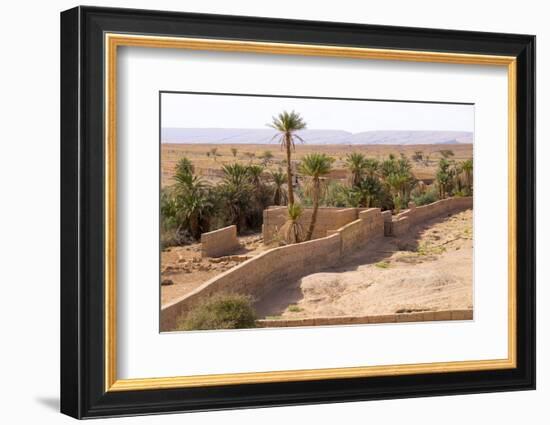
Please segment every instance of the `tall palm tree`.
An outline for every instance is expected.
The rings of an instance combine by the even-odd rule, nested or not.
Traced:
[[[272,118],[272,122],[267,125],[279,132],[274,137],[274,138],[278,137],[282,148],[286,150],[286,156],[288,195],[289,206],[294,205],[294,197],[292,181],[292,172],[291,153],[295,148],[295,139],[303,142],[302,138],[296,134],[296,132],[306,128],[306,123],[300,115],[294,111],[290,112],[284,111],[277,116]]]
[[[281,205],[282,203],[286,203],[287,198],[287,194],[283,186],[286,182],[287,178],[286,174],[280,169],[277,171],[271,172],[271,177],[273,181],[274,189],[273,201],[274,205]]]
[[[321,192],[321,177],[327,175],[331,170],[332,159],[325,154],[313,153],[303,157],[300,166],[300,172],[305,175],[308,176],[311,181],[313,208],[312,216],[308,231],[307,232],[305,240],[310,240],[312,237],[316,222]]]
[[[360,183],[365,171],[366,167],[366,159],[364,155],[360,153],[352,152],[346,156],[346,161],[348,168],[352,174],[352,178],[351,180],[352,186],[358,186]]]

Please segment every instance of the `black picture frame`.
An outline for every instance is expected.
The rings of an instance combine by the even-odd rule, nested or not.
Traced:
[[[530,35],[473,32],[276,19],[89,7],[77,7],[61,13],[61,412],[76,418],[81,418],[305,404],[535,389],[535,37]],[[132,391],[105,392],[104,296],[104,177],[105,173],[103,137],[104,133],[104,32],[129,33],[322,45],[514,56],[517,60],[517,367],[512,369],[288,382]]]

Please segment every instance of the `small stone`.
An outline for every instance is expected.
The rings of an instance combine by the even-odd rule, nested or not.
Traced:
[[[161,285],[166,286],[172,285],[174,284],[173,280],[169,279],[164,279],[161,281]]]

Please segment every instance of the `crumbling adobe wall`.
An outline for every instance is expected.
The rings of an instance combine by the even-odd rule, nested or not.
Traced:
[[[201,257],[219,257],[231,254],[240,247],[237,237],[237,228],[234,224],[227,227],[206,233],[201,234]]]
[[[385,228],[390,222],[394,236],[406,233],[411,226],[435,217],[472,207],[472,198],[449,198],[424,206],[409,209],[392,218],[389,211],[381,212],[378,207],[365,210],[353,209],[357,214],[357,218],[334,230],[326,229],[327,236],[305,242],[271,249],[211,279],[192,292],[162,308],[161,317],[161,330],[165,331],[174,329],[179,317],[216,293],[238,293],[248,295],[258,302],[272,290],[310,274],[337,265],[350,254],[385,235]],[[277,217],[283,213],[286,221],[286,207],[266,210],[269,218]],[[354,215],[342,208],[341,220],[347,220]],[[331,217],[339,217],[336,213]]]
[[[266,294],[281,285],[300,278],[305,275],[317,272],[326,267],[336,265],[340,259],[341,240],[339,233],[327,237],[297,244],[287,245],[269,250],[211,279],[192,292],[176,300],[162,308],[161,317],[161,330],[165,331],[175,329],[178,318],[189,311],[199,303],[218,293],[236,293],[248,295],[254,300],[259,301]]]
[[[426,221],[442,216],[473,207],[473,197],[455,197],[436,201],[433,203],[418,207],[411,203],[408,209],[392,217],[390,234],[394,236],[400,236],[408,232],[410,227],[414,226]]]
[[[341,208],[327,207],[325,208],[319,208],[316,223],[312,237],[314,239],[325,237],[328,231],[335,230],[357,219],[358,213],[365,209],[357,208]],[[265,210],[263,214],[263,235],[264,243],[270,243],[277,235],[278,230],[282,227],[287,220],[288,215],[286,206],[281,207],[271,207]],[[298,222],[303,228],[305,233],[310,225],[313,208],[305,208]]]
[[[359,212],[358,219],[334,231],[329,231],[328,234],[332,234],[336,233],[341,235],[342,244],[341,251],[341,255],[345,256],[368,243],[384,235],[384,219],[379,208],[373,208]]]

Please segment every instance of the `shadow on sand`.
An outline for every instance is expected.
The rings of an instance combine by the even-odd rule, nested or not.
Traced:
[[[397,252],[417,252],[419,247],[419,242],[424,232],[430,228],[435,224],[442,222],[455,215],[451,213],[433,219],[420,224],[410,229],[408,234],[400,237],[384,237],[375,242],[368,244],[346,259],[338,265],[321,270],[316,273],[341,273],[358,270],[360,266],[381,262],[387,259]],[[255,307],[258,318],[265,318],[269,316],[275,317],[281,315],[289,306],[297,303],[304,298],[304,296],[301,288],[302,278],[278,287],[266,295],[263,300],[256,303]]]

